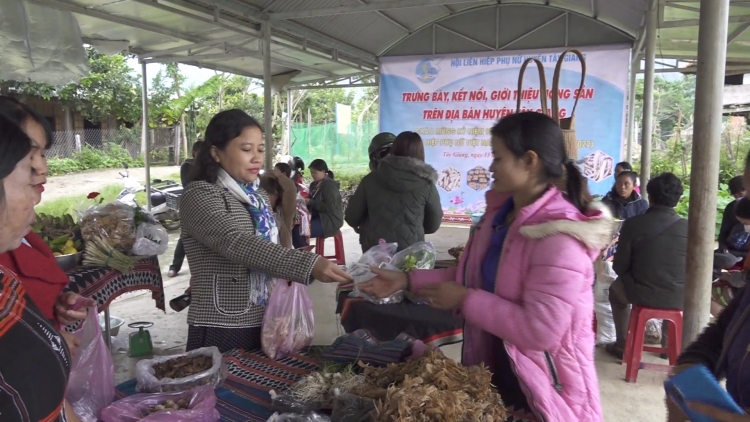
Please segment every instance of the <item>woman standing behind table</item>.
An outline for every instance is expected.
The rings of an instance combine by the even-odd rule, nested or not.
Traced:
[[[39,308],[43,316],[58,326],[71,324],[86,317],[86,312],[71,310],[72,305],[81,297],[73,292],[62,292],[70,282],[69,277],[61,270],[53,253],[40,236],[30,231],[25,237],[20,247],[0,254],[0,264],[17,275],[27,293]],[[30,157],[33,174],[33,187],[39,203],[47,180],[48,169],[45,153],[52,147],[52,137],[50,128],[46,119],[25,105],[8,97],[0,96],[0,113],[22,129],[31,140],[32,153]],[[64,337],[70,348],[75,351],[79,343],[79,339],[60,329],[60,334]],[[85,307],[97,306],[95,301],[87,298]]]
[[[562,131],[549,116],[533,112],[521,112],[501,119],[491,130],[494,161],[490,167],[495,184],[487,194],[487,211],[466,246],[458,267],[440,270],[417,270],[405,273],[374,269],[377,277],[360,285],[360,289],[379,298],[407,288],[436,308],[456,311],[465,320],[463,358],[464,365],[486,364],[493,374],[492,381],[508,408],[534,414],[538,420],[600,422],[602,417],[594,358],[594,334],[591,328],[593,309],[593,260],[612,238],[613,222],[608,209],[592,201],[585,181],[575,163],[566,157]],[[566,194],[554,187],[558,183],[566,185]]]
[[[29,296],[14,272],[0,265],[0,373],[2,380],[0,384],[0,414],[3,421],[35,422],[40,421],[80,421],[64,399],[71,363],[70,351],[50,320],[45,317]],[[10,119],[0,113],[0,192],[0,254],[20,248],[35,219],[33,207],[39,201],[39,192],[35,190],[32,175],[31,157],[34,153],[30,138]]]
[[[403,132],[395,138],[389,155],[379,161],[377,169],[365,176],[350,199],[346,211],[346,222],[360,234],[360,243],[364,252],[377,245],[381,238],[389,242],[398,242],[398,251],[425,239],[425,234],[435,233],[440,227],[443,214],[439,194],[436,187],[437,173],[434,168],[424,162],[424,146],[421,138],[416,132]]]
[[[255,349],[260,347],[262,319],[274,278],[307,284],[314,278],[323,282],[340,282],[350,280],[349,276],[330,261],[308,252],[284,248],[278,244],[278,231],[266,193],[259,186],[259,173],[263,165],[265,146],[261,127],[257,120],[240,110],[221,111],[212,118],[206,130],[203,149],[199,152],[191,182],[184,193],[181,208],[182,236],[191,270],[192,297],[188,315],[188,328],[187,350],[216,345],[222,353],[233,348]]]
[[[606,194],[602,201],[605,204],[610,208],[616,218],[624,220],[639,215],[643,214],[649,209],[649,204],[635,189],[637,178],[637,174],[632,171],[625,170],[617,174],[615,183],[610,192]]]
[[[281,162],[275,165],[275,169],[279,171],[292,180],[295,184],[297,193],[295,198],[296,204],[296,211],[294,214],[294,219],[291,233],[292,239],[292,246],[295,248],[302,248],[310,245],[308,240],[310,233],[310,221],[309,212],[306,206],[305,197],[301,194],[308,189],[299,183],[295,182],[293,175],[291,166],[285,163]],[[304,168],[304,164],[301,166]]]
[[[319,238],[328,238],[333,236],[340,230],[343,225],[344,218],[342,206],[342,199],[339,187],[339,183],[334,180],[334,174],[328,167],[325,161],[321,159],[316,159],[311,162],[309,166],[310,171],[313,181],[310,186],[310,197],[306,199],[306,205],[311,214],[311,230],[310,237]]]

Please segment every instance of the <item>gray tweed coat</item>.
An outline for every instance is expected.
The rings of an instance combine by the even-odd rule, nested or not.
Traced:
[[[250,269],[270,276],[306,284],[311,280],[311,272],[318,255],[299,250],[288,249],[269,242],[256,235],[252,218],[244,206],[220,186],[203,181],[197,181],[189,184],[181,200],[182,238],[191,271],[192,296],[188,316],[188,325],[229,328],[242,328],[257,327],[261,325],[265,307],[251,304],[250,283]],[[263,191],[264,199],[268,199]]]

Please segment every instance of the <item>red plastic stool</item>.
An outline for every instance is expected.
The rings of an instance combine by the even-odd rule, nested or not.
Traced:
[[[315,248],[315,253],[327,259],[331,260],[338,265],[342,266],[346,265],[344,245],[342,233],[339,231],[333,236],[334,240],[335,250],[335,255],[325,256],[325,238],[321,237],[316,239]]]
[[[622,363],[626,364],[626,382],[636,382],[639,369],[657,370],[667,372],[675,365],[681,349],[682,341],[682,330],[683,314],[682,310],[658,309],[633,305],[630,317],[626,344]],[[648,346],[643,346],[647,322],[651,319],[660,319],[669,321],[667,348]],[[669,358],[669,365],[651,364],[641,362],[643,351],[655,353],[667,353]]]

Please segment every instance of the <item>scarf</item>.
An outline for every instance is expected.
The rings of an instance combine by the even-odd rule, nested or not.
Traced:
[[[222,187],[245,206],[253,221],[255,228],[256,235],[271,243],[279,244],[279,232],[273,215],[273,211],[261,195],[259,186],[260,180],[247,184],[240,184],[221,168],[218,175],[217,184]],[[251,304],[266,306],[273,284],[273,278],[266,274],[250,271]]]

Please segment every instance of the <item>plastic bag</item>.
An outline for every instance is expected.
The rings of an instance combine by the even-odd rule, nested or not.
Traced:
[[[126,254],[130,252],[136,240],[136,233],[134,223],[135,213],[135,209],[128,205],[116,201],[103,205],[97,205],[90,207],[81,213],[79,213],[79,223],[84,241],[90,241],[96,237],[100,237],[106,241],[111,247],[118,251]]]
[[[281,414],[291,413],[296,414],[304,414],[318,410],[323,406],[319,401],[310,401],[304,402],[299,400],[288,394],[277,394],[274,390],[270,390],[269,394],[272,400],[271,405],[271,410]]]
[[[81,342],[78,354],[74,356],[66,394],[66,398],[82,422],[96,422],[102,410],[112,403],[115,394],[114,383],[114,366],[110,352],[105,343],[98,318],[97,309],[91,308],[80,329],[73,333]]]
[[[227,373],[227,369],[222,359],[222,356],[217,347],[211,346],[197,349],[181,354],[166,356],[162,356],[152,359],[139,361],[136,365],[136,379],[137,383],[136,387],[137,391],[150,393],[171,392],[185,391],[200,386],[207,385],[213,387],[217,386],[226,379]],[[154,366],[161,363],[181,357],[195,357],[198,356],[211,356],[213,364],[211,368],[205,371],[189,376],[177,379],[169,378],[158,379],[155,375]]]
[[[261,344],[263,352],[272,359],[281,359],[299,351],[311,344],[314,336],[314,324],[313,305],[306,286],[299,283],[295,283],[284,280],[279,280],[274,287],[263,319]]]
[[[220,420],[220,414],[216,409],[217,399],[213,386],[201,386],[189,391],[169,393],[147,394],[137,394],[123,399],[114,403],[102,411],[100,419],[104,422],[135,422],[139,421],[162,422],[215,422]],[[149,414],[149,406],[162,405],[169,400],[176,402],[183,399],[189,401],[188,410],[164,410]]]
[[[334,398],[333,408],[331,418],[331,422],[375,422],[374,413],[375,415],[375,400],[362,398],[352,394],[341,394]]]
[[[136,240],[131,251],[133,255],[147,256],[160,255],[167,251],[169,240],[169,236],[166,230],[162,226],[157,224],[141,223],[136,230]]]
[[[287,413],[281,414],[275,413],[269,418],[267,422],[330,422],[331,420],[326,416],[313,412],[305,414],[299,414]]]
[[[402,271],[407,272],[418,269],[433,269],[436,261],[436,251],[434,245],[429,242],[418,242],[395,254],[391,260],[390,264]]]
[[[612,269],[612,263],[605,261],[598,261],[595,285],[594,290],[594,311],[596,316],[597,322],[596,345],[602,345],[616,342],[616,334],[613,316],[611,306],[609,299],[609,289],[616,278],[616,275]]]

